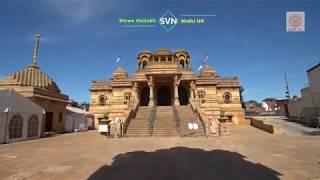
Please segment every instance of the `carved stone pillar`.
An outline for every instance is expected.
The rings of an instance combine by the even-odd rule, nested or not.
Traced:
[[[178,92],[178,88],[180,81],[181,80],[179,80],[177,75],[175,75],[174,78],[174,105],[176,106],[180,106],[179,97]]]
[[[138,83],[136,82],[134,82],[133,87],[133,91],[134,95],[133,93],[135,103],[139,102],[138,91]]]
[[[154,84],[152,76],[150,76],[150,78],[148,82],[149,88],[149,102],[148,106],[154,106],[154,90],[153,92],[154,88],[153,90],[154,86]]]

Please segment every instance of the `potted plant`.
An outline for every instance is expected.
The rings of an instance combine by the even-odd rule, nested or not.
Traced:
[[[105,113],[102,118],[103,119],[108,120],[109,118],[107,113]]]

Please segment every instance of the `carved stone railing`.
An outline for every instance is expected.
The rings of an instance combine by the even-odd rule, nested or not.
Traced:
[[[181,136],[180,125],[180,120],[177,109],[176,110],[176,106],[172,106],[173,111],[174,113],[174,117],[176,125],[176,128],[179,135]]]
[[[196,115],[196,119],[200,118],[199,119],[204,129],[204,132],[206,136],[208,136],[207,133],[206,125],[205,120],[203,117],[203,116],[199,108],[200,108],[200,104],[202,103],[198,102],[200,101],[195,99],[192,101],[190,101],[190,106],[195,114]]]
[[[228,76],[224,77],[220,77],[221,80],[238,80],[238,77],[234,76]]]
[[[153,106],[150,112],[149,117],[148,132],[149,136],[152,136],[153,134],[154,127],[154,123],[156,118],[156,113],[157,109],[156,106]]]
[[[133,105],[133,108],[131,108],[127,117],[125,117],[123,127],[123,134],[126,135],[127,130],[130,123],[132,119],[134,119],[136,115],[139,108],[139,103],[137,103]]]

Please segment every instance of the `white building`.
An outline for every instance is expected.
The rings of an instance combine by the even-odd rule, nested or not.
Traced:
[[[320,63],[313,67],[308,70],[307,69],[307,73],[309,84],[310,85],[306,87],[301,90],[301,97],[296,99],[292,99],[290,100],[288,105],[289,111],[289,115],[292,117],[296,117],[301,120],[304,121],[308,121],[312,120],[316,121],[317,117],[319,117],[320,115]]]
[[[0,143],[8,143],[20,141],[25,140],[40,138],[42,119],[43,114],[45,113],[43,108],[33,102],[29,99],[24,97],[12,89],[7,89],[5,90],[0,90]]]
[[[90,124],[94,123],[93,122],[93,118],[94,118],[93,114],[85,110],[78,108],[70,106],[67,106],[66,108],[67,110],[65,124],[65,132],[66,132],[84,131],[90,129]]]

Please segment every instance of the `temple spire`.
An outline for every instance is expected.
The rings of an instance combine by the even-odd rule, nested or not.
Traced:
[[[35,39],[35,43],[34,52],[32,60],[32,65],[35,65],[36,67],[37,63],[38,51],[39,50],[40,38],[42,37],[39,32],[35,35],[34,34]]]

